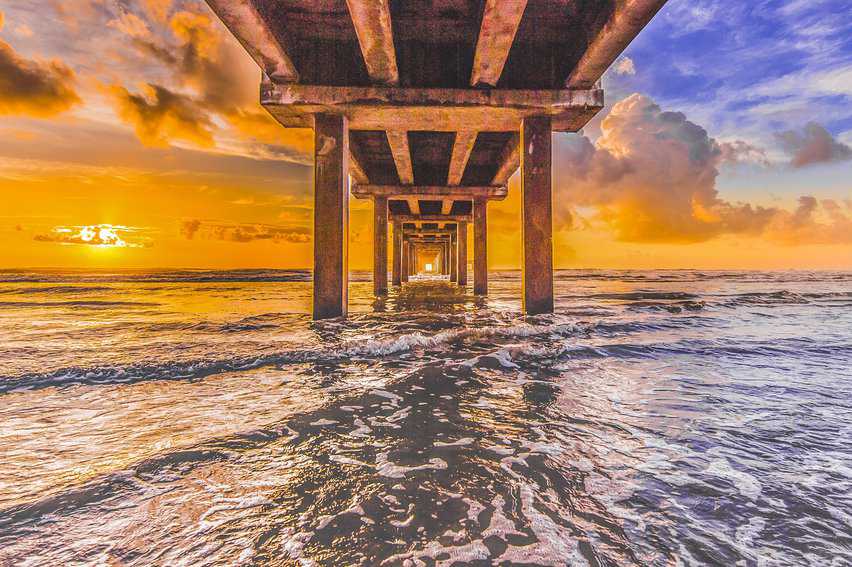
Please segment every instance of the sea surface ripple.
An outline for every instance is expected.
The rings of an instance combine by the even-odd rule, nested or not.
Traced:
[[[520,281],[517,272],[493,273],[489,297],[475,297],[438,279],[422,279],[375,301],[368,273],[353,273],[348,320],[310,321],[310,273],[294,271],[246,270],[224,272],[191,270],[158,272],[0,271],[0,565],[653,565],[852,565],[852,274],[834,272],[559,271],[556,278],[556,314],[525,318],[520,311]]]

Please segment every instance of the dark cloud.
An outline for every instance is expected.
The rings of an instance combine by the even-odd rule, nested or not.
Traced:
[[[801,167],[813,164],[848,160],[852,158],[852,148],[834,139],[830,132],[823,126],[814,122],[810,122],[799,132],[791,130],[777,133],[776,136],[783,148],[791,157],[790,164],[794,167]]]
[[[185,221],[181,224],[181,234],[188,239],[192,239],[197,235],[202,238],[216,240],[244,243],[256,241],[271,241],[277,243],[283,242],[292,243],[306,243],[311,241],[311,233],[309,228],[298,226],[283,226],[253,223],[249,224],[210,222],[194,219]]]
[[[46,61],[31,60],[22,57],[7,43],[0,41],[0,115],[25,115],[39,117],[52,116],[68,110],[81,101],[74,88],[75,80],[74,72],[61,62],[56,60]]]
[[[214,145],[212,129],[213,125],[209,116],[195,105],[192,98],[181,93],[177,93],[158,85],[146,85],[142,94],[133,94],[123,87],[115,85],[108,90],[120,117],[134,127],[138,137],[144,144],[154,147],[164,147],[169,145],[171,140],[184,140],[202,147],[210,147]]]
[[[184,221],[181,226],[181,233],[186,239],[192,240],[200,228],[202,223],[196,219]]]

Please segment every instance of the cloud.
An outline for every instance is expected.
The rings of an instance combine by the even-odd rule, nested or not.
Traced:
[[[182,221],[180,232],[186,238],[191,240],[198,236],[206,239],[245,243],[256,241],[270,241],[276,243],[286,242],[291,243],[306,243],[311,241],[311,233],[309,228],[298,226],[286,226],[252,223],[245,223],[241,224],[201,221],[197,219]]]
[[[852,158],[852,148],[834,139],[829,131],[816,122],[809,122],[800,133],[792,130],[776,133],[776,137],[784,149],[791,157],[791,165],[796,168],[814,164],[848,160]]]
[[[810,244],[852,244],[852,201],[847,201],[843,204],[829,199],[818,201],[814,196],[801,196],[798,201],[798,207],[793,211],[779,211],[770,224],[767,231],[767,236],[771,239],[787,245]]]
[[[742,141],[719,142],[681,113],[664,111],[648,97],[634,94],[615,105],[601,124],[602,136],[594,143],[583,135],[570,136],[567,144],[558,144],[557,176],[571,180],[557,189],[560,198],[555,199],[557,224],[564,228],[578,225],[577,219],[614,230],[619,240],[631,242],[688,243],[702,242],[724,235],[745,235],[765,238],[786,245],[852,243],[852,202],[820,201],[811,196],[801,196],[795,210],[730,202],[719,196],[715,186],[720,166],[725,163],[749,161],[766,164],[765,152]]]
[[[8,44],[0,40],[0,115],[24,115],[36,117],[49,117],[66,111],[82,101],[74,89],[75,79],[74,71],[58,60],[45,61],[31,60],[22,57]]]
[[[166,21],[172,5],[172,0],[143,0],[143,4],[145,9],[150,16],[156,20],[162,22]]]
[[[174,92],[162,86],[149,84],[144,87],[142,94],[133,94],[123,87],[116,85],[110,87],[108,91],[118,114],[122,119],[134,126],[138,138],[146,145],[154,147],[167,147],[172,140],[183,140],[202,147],[214,147],[212,130],[213,124],[209,116],[195,104],[193,99],[186,95]]]
[[[69,226],[56,226],[48,233],[35,235],[33,239],[40,242],[57,243],[67,245],[83,245],[100,247],[123,248],[132,248],[149,247],[152,243],[150,239],[140,234],[141,229],[133,227],[105,224],[97,225]]]
[[[613,68],[615,73],[619,75],[635,75],[636,71],[634,63],[632,59],[626,56],[624,56],[618,60]]]
[[[594,144],[585,136],[575,136],[558,160],[571,182],[559,190],[567,199],[556,200],[561,204],[559,217],[564,223],[571,224],[573,206],[596,207],[599,220],[612,227],[620,240],[635,242],[701,242],[726,233],[760,233],[774,214],[773,210],[725,201],[719,197],[715,186],[719,164],[761,152],[743,142],[720,143],[709,137],[706,131],[680,113],[664,111],[650,99],[638,94],[633,94],[615,105],[601,124],[602,135]]]

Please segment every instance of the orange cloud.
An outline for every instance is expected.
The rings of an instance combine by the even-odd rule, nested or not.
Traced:
[[[146,10],[149,15],[158,21],[165,22],[171,9],[172,4],[172,0],[144,0],[143,3]]]
[[[183,140],[202,147],[212,147],[214,144],[212,131],[213,125],[208,115],[196,105],[192,98],[182,94],[173,92],[161,86],[147,84],[141,94],[133,94],[123,87],[116,85],[109,88],[109,93],[120,117],[134,126],[137,135],[144,144],[154,147],[167,147],[171,140]]]
[[[183,221],[181,225],[181,234],[186,238],[191,240],[198,236],[205,239],[226,241],[242,243],[265,240],[277,243],[283,242],[292,243],[306,243],[311,241],[311,231],[309,227],[295,226],[284,226],[255,223],[245,223],[239,224],[233,223],[203,222],[197,219]]]
[[[70,245],[84,245],[100,247],[123,248],[127,247],[138,248],[152,245],[150,239],[139,235],[141,229],[130,227],[105,224],[98,225],[70,226],[55,226],[50,233],[34,235],[34,240],[41,242],[46,242]]]
[[[41,61],[25,59],[15,52],[9,44],[0,40],[0,115],[25,115],[37,117],[49,117],[66,111],[82,101],[74,90],[75,77],[74,72],[60,61]]]
[[[620,240],[631,242],[702,242],[726,233],[760,233],[776,212],[771,209],[727,202],[719,197],[715,186],[719,166],[723,161],[736,159],[760,152],[744,143],[724,144],[710,138],[705,130],[689,120],[681,113],[664,111],[650,99],[638,94],[633,94],[615,105],[602,123],[602,135],[595,144],[583,136],[574,137],[566,153],[558,158],[562,165],[568,168],[573,182],[559,191],[568,199],[559,199],[562,220],[570,223],[572,206],[592,206],[598,208],[599,218],[614,228]]]

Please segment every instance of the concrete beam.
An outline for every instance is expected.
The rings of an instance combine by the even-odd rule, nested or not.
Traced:
[[[592,88],[610,66],[636,36],[662,7],[667,0],[628,0],[615,3],[616,7],[609,20],[594,38],[577,64],[568,76],[565,84],[568,89],[585,89]]]
[[[416,223],[433,222],[444,223],[449,222],[472,221],[472,215],[466,215],[462,214],[456,215],[403,215],[391,215],[391,220],[395,222],[406,223]]]
[[[474,293],[478,295],[487,295],[488,291],[487,243],[487,201],[482,199],[478,199],[474,201]]]
[[[603,91],[599,89],[573,90],[452,89],[448,88],[368,87],[350,87],[274,83],[270,80],[264,80],[261,85],[261,102],[279,122],[288,127],[311,127],[310,116],[320,112],[346,115],[350,120],[350,128],[354,130],[388,130],[411,131],[416,130],[453,132],[461,130],[518,131],[524,116],[552,115],[554,131],[577,132],[604,106]]]
[[[348,180],[349,136],[346,117],[334,115],[317,115],[315,122],[315,155],[314,258],[313,283],[313,319],[321,319],[345,316],[347,312],[348,286],[348,222],[349,184]]]
[[[270,78],[277,82],[294,83],[298,81],[299,75],[286,51],[286,46],[282,45],[271,32],[269,27],[257,10],[252,0],[205,0],[210,7],[242,45],[251,57]]]
[[[369,76],[373,82],[386,85],[398,85],[399,79],[389,5],[388,1],[360,0],[347,0],[347,4],[360,46]]]
[[[500,200],[505,199],[508,193],[506,186],[458,186],[454,187],[442,186],[430,186],[358,185],[352,188],[352,195],[358,198],[371,198],[376,195],[385,195],[391,200],[406,200],[410,198],[419,198],[429,200],[438,200],[448,198],[453,198],[459,200],[472,200],[478,198],[493,200]]]
[[[471,86],[496,86],[500,78],[526,7],[527,0],[486,0],[474,58],[470,82]]]
[[[419,198],[406,198],[411,215],[420,215]]]
[[[523,261],[523,308],[526,313],[532,315],[544,313],[552,313],[554,308],[553,283],[552,207],[551,146],[550,117],[536,117],[524,119],[521,135],[521,173]]]
[[[370,182],[363,168],[352,153],[350,151],[349,162],[349,174],[354,182],[357,184],[366,184]]]
[[[387,293],[387,261],[388,215],[388,202],[386,197],[379,196],[374,198],[374,261],[373,270],[374,292],[377,295],[383,295]]]
[[[387,130],[387,137],[397,170],[401,184],[406,185],[411,185],[414,181],[413,169],[412,165],[407,133],[406,131],[392,130]]]
[[[506,145],[500,158],[498,169],[492,183],[500,185],[507,185],[510,178],[516,172],[520,165],[519,142],[519,135],[514,135]]]
[[[452,152],[447,183],[448,185],[453,186],[460,185],[468,161],[474,146],[477,135],[477,131],[457,131]]]

